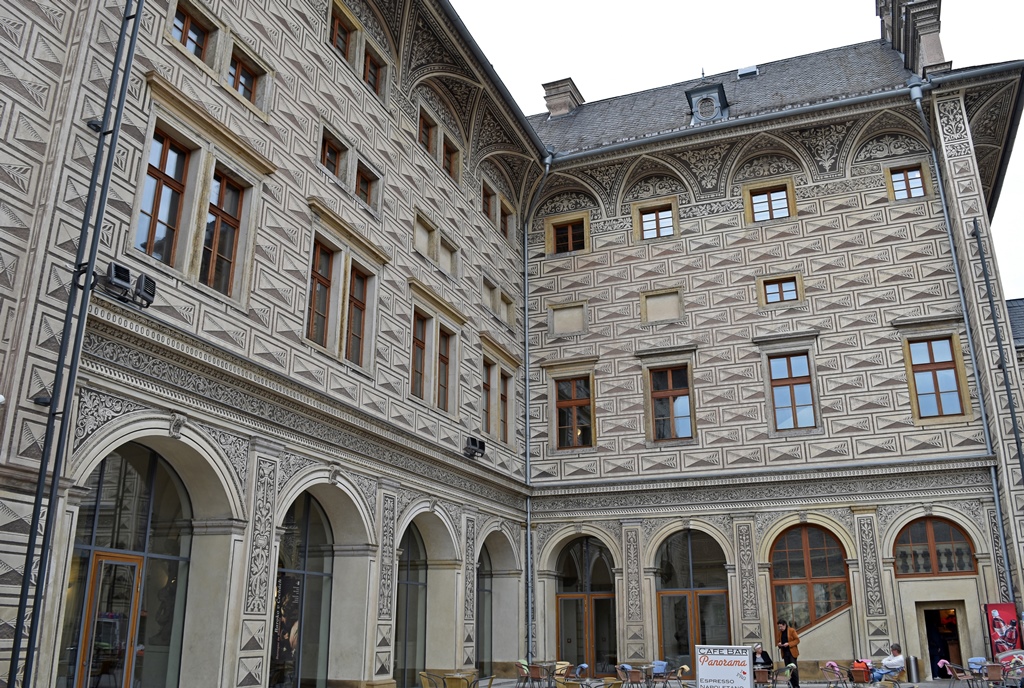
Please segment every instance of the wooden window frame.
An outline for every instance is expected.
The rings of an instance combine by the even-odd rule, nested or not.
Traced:
[[[235,51],[230,57],[228,71],[228,79],[230,87],[244,99],[255,105],[259,88],[259,79],[262,75],[251,65],[250,61],[243,57],[239,52]],[[244,82],[245,77],[249,77],[251,81],[251,87],[246,86]]]
[[[745,220],[747,224],[753,224],[786,220],[792,221],[797,219],[797,211],[795,203],[795,187],[792,179],[780,179],[774,182],[761,182],[744,185],[742,191],[744,204]],[[784,191],[786,215],[779,215],[778,210],[771,205],[771,194]],[[759,217],[755,207],[755,198],[762,197],[767,197],[769,205],[767,217]]]
[[[342,57],[347,62],[351,61],[350,53],[355,32],[350,23],[338,9],[332,5],[329,43]],[[339,46],[339,37],[344,34],[343,46]]]
[[[582,219],[578,219],[553,225],[554,237],[554,253],[569,253],[582,250],[586,248],[585,237],[586,226]]]
[[[504,371],[499,369],[499,439],[503,442],[507,444],[509,440],[508,428],[510,419],[509,416],[510,407],[509,402],[509,392],[511,376]]]
[[[641,239],[648,240],[670,237],[675,235],[676,225],[672,204],[644,208],[639,211],[640,215],[640,231]],[[648,231],[647,226],[648,218],[652,218],[654,223],[654,232],[653,236],[647,236]],[[665,212],[669,213],[668,224],[664,228],[662,225],[662,216]],[[663,234],[662,229],[668,229]]]
[[[373,93],[379,97],[383,86],[384,66],[383,62],[376,57],[370,50],[365,50],[364,56],[363,80]]]
[[[575,450],[595,447],[593,388],[593,382],[591,374],[569,377],[562,377],[554,379],[555,399],[555,445],[558,450]],[[580,428],[590,428],[590,441],[586,443],[574,443],[567,445],[562,444],[562,428],[570,428],[570,437],[576,438],[582,435]],[[571,397],[567,399],[559,399],[559,386],[565,383],[570,383]],[[562,410],[571,410],[571,417],[572,421],[570,425],[563,425],[559,422]],[[589,424],[581,424],[578,410],[584,407],[589,409]],[[577,396],[577,385],[581,382],[586,384],[586,396]]]
[[[908,337],[905,343],[905,353],[913,412],[916,419],[931,422],[963,418],[969,416],[970,402],[967,394],[958,337],[950,334]],[[960,409],[957,413],[944,413],[937,373],[946,370],[952,370]],[[937,414],[924,416],[921,412],[920,400],[923,395],[918,389],[917,377],[919,373],[930,373],[936,398]],[[935,361],[933,344],[940,341],[949,342],[951,361]],[[913,345],[922,343],[927,345],[930,362],[914,364],[913,359]]]
[[[346,339],[344,355],[345,359],[359,366],[364,366],[366,335],[366,324],[367,304],[371,281],[371,275],[353,264],[350,268],[348,300],[348,307],[346,317]],[[357,285],[361,282],[361,290],[357,290]]]
[[[790,202],[788,189],[785,185],[775,187],[760,189],[751,193],[751,203],[754,222],[756,222],[788,218],[792,216],[789,208]],[[775,206],[781,200],[786,213],[781,215],[782,209]],[[759,205],[763,197],[764,210],[759,210]],[[781,199],[777,198],[778,194],[782,195]]]
[[[852,604],[852,591],[850,583],[849,567],[846,561],[846,553],[839,538],[826,528],[816,524],[806,523],[791,527],[780,533],[773,543],[769,553],[769,573],[771,592],[771,603],[776,618],[792,619],[793,615],[784,610],[780,610],[777,605],[778,598],[775,592],[776,588],[797,586],[802,584],[806,587],[809,624],[797,628],[796,624],[790,624],[798,631],[808,628],[849,608]],[[815,529],[831,539],[832,543],[826,543],[825,551],[828,552],[836,548],[842,554],[841,558],[844,575],[840,576],[833,575],[813,576],[811,549],[808,534],[810,529]],[[775,558],[776,551],[787,535],[794,530],[800,530],[804,577],[784,578],[776,577]],[[814,592],[815,584],[836,584],[842,583],[846,590],[846,602],[820,616],[817,615]]]
[[[437,129],[437,124],[421,109],[419,115],[419,121],[417,139],[419,146],[432,155],[434,152]]]
[[[497,364],[484,359],[482,374],[482,379],[481,392],[482,396],[481,413],[481,431],[486,434],[491,434],[492,430],[492,418],[491,379]]]
[[[149,209],[143,208],[140,215],[146,215],[149,219],[144,247],[139,245],[139,228],[137,224],[134,246],[149,256],[153,257],[156,238],[156,231],[159,224],[163,223],[171,235],[169,255],[166,260],[154,258],[167,265],[174,265],[177,241],[181,226],[181,218],[186,194],[189,164],[192,151],[178,140],[157,128],[150,140],[150,160],[152,156],[152,146],[157,144],[156,137],[162,137],[159,168],[149,164],[147,170],[147,177],[154,180],[155,186],[152,205]],[[179,198],[173,226],[161,220],[158,213],[165,190],[178,194]],[[172,146],[181,152],[184,159],[180,181],[176,179],[166,172],[167,158]]]
[[[411,384],[410,391],[413,396],[426,400],[426,366],[427,340],[432,319],[420,311],[416,310],[413,317],[411,369]]]
[[[652,423],[651,439],[655,442],[662,442],[680,440],[694,440],[694,411],[693,407],[690,382],[691,376],[690,366],[686,364],[677,364],[670,366],[662,366],[651,368],[648,372],[651,417]],[[681,397],[687,397],[688,417],[690,428],[690,434],[685,436],[676,436],[675,431],[675,400]],[[660,399],[669,399],[669,414],[667,418],[672,435],[668,437],[659,437],[657,429],[659,420],[664,420],[657,415],[656,402]],[[655,390],[654,376],[665,373],[668,385],[664,390]],[[684,373],[686,383],[684,387],[673,387],[673,373],[680,370]]]
[[[774,305],[792,302],[798,302],[802,300],[801,297],[800,281],[795,275],[764,279],[761,283],[761,287],[764,303],[767,305]],[[786,286],[792,284],[792,298],[786,298],[787,291]],[[778,288],[778,298],[772,300],[771,288]]]
[[[926,175],[922,164],[888,168],[886,177],[891,198],[896,201],[905,200],[911,200],[923,198],[927,195]],[[912,181],[910,173],[917,172],[916,184]],[[898,182],[904,185],[904,189],[898,189]],[[901,193],[906,194],[901,197]]]
[[[380,180],[361,163],[357,166],[355,188],[356,196],[368,206],[375,207],[376,184]]]
[[[207,225],[204,236],[200,274],[200,282],[230,297],[233,283],[237,248],[241,228],[242,216],[246,194],[243,186],[221,170],[214,170],[213,184],[219,183],[217,200],[211,197],[208,210]],[[238,192],[238,215],[232,215],[224,206],[228,188]],[[219,272],[218,265],[222,261],[228,263],[227,291],[223,291],[215,286]],[[229,248],[230,253],[226,256],[220,253],[222,237],[226,227],[233,231]],[[212,234],[210,228],[211,220],[214,225]]]
[[[179,3],[175,10],[175,15],[172,21],[171,35],[191,54],[201,61],[205,62],[207,49],[212,32],[205,23],[195,17],[194,13]],[[190,32],[194,25],[198,28],[202,37],[201,43],[193,41]],[[180,32],[180,36],[175,34],[178,30],[179,15],[182,15]],[[195,47],[199,47],[199,53],[196,52]]]
[[[805,431],[819,428],[819,417],[812,373],[812,361],[809,351],[795,351],[786,353],[773,353],[768,355],[768,375],[771,392],[769,401],[771,405],[773,425],[775,432]],[[779,427],[779,411],[781,407],[776,403],[775,389],[788,388],[791,402],[786,408],[792,411],[793,427]],[[797,357],[806,358],[808,371],[806,376],[794,376],[792,360]],[[810,404],[797,404],[795,391],[799,385],[807,385],[811,396]],[[813,414],[813,423],[809,425],[798,425],[798,410],[809,406]],[[787,377],[774,378],[773,361],[785,360],[787,371]]]
[[[496,195],[494,191],[484,182],[482,186],[481,209],[482,212],[493,224],[494,220],[494,210]]]
[[[459,177],[459,171],[458,167],[459,159],[459,149],[453,145],[445,138],[442,145],[442,168],[453,181],[458,181]]]
[[[326,348],[329,337],[330,321],[330,303],[332,287],[334,264],[336,252],[333,248],[318,239],[315,239],[310,275],[309,300],[307,311],[307,328],[306,335],[308,339],[321,346]],[[315,337],[315,317],[322,314],[323,320],[323,341],[318,341]],[[325,275],[319,271],[320,259],[322,254],[327,254],[327,274]],[[325,303],[320,305],[318,295],[318,286],[323,288],[325,295]]]
[[[510,230],[509,226],[513,216],[513,212],[507,209],[504,204],[499,201],[499,230],[506,239],[510,239]]]
[[[453,343],[454,335],[442,327],[438,329],[436,343],[437,374],[436,387],[436,405],[440,410],[449,411],[451,401],[449,396],[451,379],[451,351]]]
[[[932,516],[927,516],[913,520],[901,528],[893,542],[894,574],[897,578],[930,578],[973,575],[978,572],[976,557],[977,551],[972,540],[965,530],[949,519]],[[924,522],[926,530],[926,540],[929,556],[928,560],[929,564],[939,561],[934,531],[934,525],[937,521],[947,525],[962,536],[970,549],[969,561],[971,565],[970,569],[947,571],[937,571],[933,565],[932,570],[927,572],[900,572],[899,553],[900,539],[905,533],[909,533],[911,527],[920,522]]]
[[[322,137],[320,163],[336,177],[341,178],[344,176],[344,155],[348,150],[325,131]],[[332,153],[335,158],[334,164],[330,164],[330,157]]]

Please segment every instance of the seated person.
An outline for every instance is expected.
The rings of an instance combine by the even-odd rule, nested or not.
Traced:
[[[763,645],[760,643],[756,643],[753,647],[753,660],[755,668],[764,668],[771,669],[773,665],[773,661],[768,653],[763,650]]]
[[[891,654],[881,660],[882,667],[877,669],[872,669],[872,681],[878,683],[886,676],[891,675],[896,675],[903,671],[905,666],[905,659],[901,653],[901,646],[897,643],[893,643],[890,648]]]

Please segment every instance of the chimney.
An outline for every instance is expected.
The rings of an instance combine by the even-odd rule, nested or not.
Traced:
[[[541,85],[545,91],[545,99],[550,118],[568,114],[585,101],[571,78],[559,80]]]
[[[883,39],[889,41],[894,49],[903,54],[905,67],[919,75],[947,71],[951,68],[951,64],[945,60],[939,34],[940,24],[941,0],[876,0],[876,11],[881,18]]]

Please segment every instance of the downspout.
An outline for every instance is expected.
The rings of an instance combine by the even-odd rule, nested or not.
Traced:
[[[978,368],[977,355],[973,340],[970,316],[966,301],[962,276],[957,256],[957,250],[945,188],[943,171],[940,165],[931,127],[922,105],[923,87],[933,88],[932,83],[927,84],[914,74],[908,81],[910,96],[916,107],[928,144],[937,179],[937,183],[951,254],[960,305],[967,333],[968,348],[972,371],[979,388],[979,405],[986,450],[990,455],[994,455],[993,443],[989,425],[987,409],[981,391],[983,382]],[[994,465],[990,470],[990,478],[998,515],[997,522],[1000,549],[1005,563],[1004,573],[1011,599],[1014,599],[1012,576],[1009,570],[1009,562],[996,471]]]
[[[976,240],[995,332],[999,355],[999,364],[1002,374],[1005,391],[1007,395],[1010,416],[1018,459],[1024,476],[1024,450],[1020,430],[1018,426],[1017,411],[1006,363],[1006,358],[989,271],[977,219],[973,220],[973,228],[972,235]],[[1003,542],[1003,554],[1006,567],[1010,597],[1010,601],[1014,601],[1012,584],[1009,573],[1009,561],[1006,557],[1005,542]],[[997,513],[1001,514],[998,490],[995,490]],[[1002,532],[1002,517],[997,520]],[[995,467],[990,468],[995,481]]]
[[[523,289],[524,371],[524,389],[526,404],[525,415],[525,483],[528,488],[532,487],[531,466],[531,427],[529,406],[531,391],[529,366],[530,362],[529,319],[529,272],[528,235],[535,206],[546,182],[553,158],[553,152],[548,150],[544,161],[544,172],[539,184],[532,196],[522,223]],[[528,490],[526,498],[526,595],[527,617],[527,642],[526,655],[528,663],[532,663],[534,642],[533,632],[534,588],[534,576],[532,530],[532,491]]]

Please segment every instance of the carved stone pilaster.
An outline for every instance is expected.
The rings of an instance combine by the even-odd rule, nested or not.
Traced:
[[[397,500],[395,494],[385,493],[382,500],[381,520],[380,563],[380,575],[378,585],[378,606],[375,642],[374,677],[383,677],[391,675],[393,640],[392,606],[393,606],[396,558],[395,539],[395,527],[397,512]]]
[[[865,515],[856,517],[858,541],[860,552],[861,571],[863,576],[865,592],[865,607],[868,616],[882,616],[886,615],[884,599],[881,586],[881,574],[875,534],[874,520],[873,516]]]
[[[476,630],[475,626],[476,608],[476,598],[475,594],[477,585],[476,550],[476,520],[472,517],[467,517],[465,524],[466,533],[465,538],[464,563],[464,621],[463,644],[463,666],[470,667],[475,665]]]
[[[252,523],[250,529],[250,547],[244,608],[246,614],[263,615],[267,614],[270,595],[269,581],[270,581],[272,558],[274,512],[277,495],[276,482],[276,463],[269,458],[258,458],[256,469]]]
[[[739,582],[741,594],[741,615],[743,620],[759,620],[759,613],[757,604],[755,555],[753,549],[753,529],[751,523],[739,523],[736,527],[736,540],[738,556],[738,562]]]

